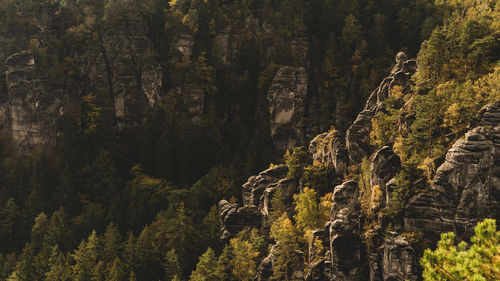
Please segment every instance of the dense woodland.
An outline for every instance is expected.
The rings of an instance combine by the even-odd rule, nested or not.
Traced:
[[[55,149],[35,149],[29,153],[19,152],[7,129],[2,132],[0,144],[0,280],[111,280],[115,281],[184,280],[252,280],[259,264],[275,241],[280,241],[273,279],[287,280],[290,268],[305,261],[295,250],[307,251],[310,232],[327,222],[331,204],[331,187],[325,184],[325,168],[308,162],[303,148],[297,148],[283,155],[272,146],[264,96],[279,66],[294,64],[289,41],[297,34],[305,34],[309,43],[308,54],[309,94],[319,98],[318,121],[323,132],[333,127],[344,131],[362,108],[369,94],[391,70],[395,54],[402,51],[418,59],[419,69],[414,80],[414,95],[401,92],[385,101],[386,111],[375,119],[370,137],[376,148],[392,142],[402,161],[402,171],[398,175],[397,199],[382,212],[387,219],[387,231],[400,220],[406,201],[429,181],[450,146],[477,122],[477,113],[482,106],[500,98],[500,4],[494,0],[410,0],[281,0],[0,0],[0,34],[9,34],[17,42],[3,48],[5,53],[13,53],[29,47],[38,63],[46,67],[54,82],[78,85],[84,78],[77,73],[77,59],[89,42],[98,42],[102,32],[129,19],[145,22],[164,75],[161,102],[144,124],[119,130],[112,109],[113,101],[107,91],[83,93],[80,115],[60,120],[61,135]],[[302,179],[306,188],[294,197],[294,210],[290,213],[278,194],[273,197],[272,224],[269,236],[254,229],[242,232],[229,241],[220,241],[219,199],[241,202],[241,185],[249,177],[268,167],[271,163],[285,163],[290,168],[289,177]],[[249,30],[233,65],[220,63],[218,46],[213,43],[215,35],[229,23],[237,25],[250,16],[269,21],[273,26],[279,50],[269,55],[263,35]],[[190,70],[203,80],[205,100],[202,121],[194,123],[182,109],[182,101],[174,93],[180,75]],[[192,55],[173,65],[169,59],[169,44],[180,31],[192,34],[195,40]],[[367,161],[359,167],[353,167],[345,178],[355,179],[366,188]],[[368,201],[363,206],[366,232],[376,223],[377,214],[372,213]],[[415,119],[410,128],[400,128],[398,120],[410,113]],[[492,280],[499,276],[498,251],[495,247],[497,267],[487,272]],[[421,266],[432,268],[433,257],[428,251]],[[427,280],[443,280],[433,273],[427,270],[423,274]],[[499,235],[488,221],[490,231],[498,243]],[[446,244],[451,247],[453,237],[446,236]],[[38,43],[32,40],[34,33],[39,37]],[[0,85],[0,95],[4,93],[5,85]],[[473,275],[460,275],[459,281]],[[369,236],[364,242],[369,249]],[[411,105],[400,110],[402,104]]]

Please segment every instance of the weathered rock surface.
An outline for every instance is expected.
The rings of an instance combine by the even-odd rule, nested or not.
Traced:
[[[414,249],[410,245],[410,243],[406,241],[404,237],[395,232],[389,232],[387,237],[381,248],[382,252],[382,276],[384,281],[396,280],[399,281],[416,281],[417,279],[416,267],[418,263],[416,258]]]
[[[309,148],[309,152],[313,157],[313,161],[317,162],[321,164],[326,165],[333,167],[337,175],[342,176],[347,172],[347,156],[344,143],[344,139],[340,131],[333,130],[317,135],[310,143]]]
[[[29,149],[35,146],[47,146],[51,147],[55,145],[57,133],[56,124],[57,119],[62,111],[62,99],[61,92],[54,89],[49,93],[47,82],[47,78],[42,69],[36,66],[32,52],[25,51],[25,52],[16,53],[8,57],[5,63],[6,67],[6,83],[7,89],[8,107],[1,109],[10,123],[6,127],[10,128],[13,138],[18,144],[21,150]]]
[[[274,253],[276,249],[277,245],[273,245],[270,251],[268,256],[262,260],[257,269],[257,273],[255,278],[252,280],[257,281],[265,281],[269,280],[273,273],[272,267],[275,259]]]
[[[219,208],[222,226],[221,231],[221,240],[225,240],[232,237],[244,229],[253,227],[258,228],[260,227],[260,216],[256,207],[254,206],[246,206],[242,207],[237,204],[232,204],[222,199],[219,203]]]
[[[378,186],[383,193],[382,195],[385,200],[385,205],[389,204],[391,194],[388,183],[397,173],[400,170],[401,164],[400,158],[393,151],[392,147],[388,146],[384,146],[375,153],[371,162],[370,168],[370,172],[371,176],[370,179],[372,188]]]
[[[283,201],[292,209],[293,195],[298,192],[298,183],[294,180],[287,178],[288,168],[286,165],[278,165],[263,171],[256,176],[252,176],[248,180],[242,187],[243,206],[242,207],[237,204],[231,204],[224,200],[219,201],[219,207],[222,224],[221,235],[221,239],[226,239],[233,236],[246,227],[250,228],[252,227],[269,229],[268,221],[272,198],[276,191],[280,189],[283,197]]]
[[[89,46],[89,51],[82,55],[81,62],[82,75],[89,75],[91,87],[105,93],[112,92],[118,128],[122,129],[126,127],[141,125],[159,98],[162,85],[162,70],[156,58],[156,53],[151,42],[147,36],[146,24],[139,19],[128,18],[122,22],[118,22],[109,29],[104,30],[101,40],[96,41],[94,46]]]
[[[357,183],[353,181],[349,181],[335,187],[332,199],[333,203],[330,215],[331,219],[330,232],[330,240],[331,262],[332,267],[331,276],[332,280],[356,280],[359,278],[360,270],[359,266],[360,262],[360,248],[361,244],[360,233],[360,223],[359,216],[360,208],[358,198],[359,191]]]
[[[260,199],[262,195],[267,188],[272,185],[276,185],[279,181],[285,178],[288,172],[288,167],[285,165],[278,165],[262,171],[259,175],[250,177],[247,182],[243,184],[242,188],[243,206],[249,206],[251,205],[256,206],[260,206]]]
[[[383,107],[383,101],[387,98],[392,95],[392,90],[394,86],[400,86],[403,92],[410,91],[411,77],[416,71],[417,67],[415,60],[406,60],[407,56],[403,53],[399,53],[396,57],[396,64],[389,77],[385,78],[380,85],[370,96],[363,111],[359,113],[355,121],[347,131],[346,136],[346,145],[349,157],[350,165],[361,163],[362,159],[370,154],[373,149],[370,142],[371,121]]]
[[[411,199],[405,214],[405,230],[410,231],[420,231],[430,235],[438,236],[440,232],[452,231],[456,232],[459,239],[467,238],[473,234],[473,226],[486,217],[500,218],[500,124],[500,100],[485,107],[481,112],[482,118],[479,126],[466,133],[465,137],[457,141],[447,153],[445,161],[437,170],[430,189],[422,192]]]
[[[303,119],[305,115],[308,77],[304,67],[295,68],[287,66],[280,68],[273,80],[272,84],[268,91],[267,97],[269,105],[271,136],[276,147],[282,151],[304,144],[303,125]]]

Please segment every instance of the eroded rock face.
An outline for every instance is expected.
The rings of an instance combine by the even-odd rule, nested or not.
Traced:
[[[283,151],[304,144],[303,125],[303,119],[305,114],[308,78],[306,72],[303,67],[296,68],[288,66],[280,68],[273,80],[272,84],[268,91],[267,97],[269,105],[271,136],[275,145],[279,150]]]
[[[370,142],[371,121],[383,107],[383,101],[387,98],[392,95],[392,90],[394,86],[400,86],[403,93],[410,90],[411,80],[411,76],[416,72],[417,66],[415,60],[406,60],[407,56],[403,53],[399,53],[396,57],[396,64],[389,77],[385,78],[379,86],[370,96],[363,111],[358,116],[346,133],[346,145],[349,158],[349,165],[359,165],[364,157],[370,155],[373,149]]]
[[[288,172],[288,167],[285,165],[279,165],[270,168],[259,173],[259,175],[250,177],[246,183],[244,184],[242,189],[243,205],[248,206],[252,205],[255,206],[260,206],[260,199],[265,190],[270,186],[277,184],[281,180],[285,178]]]
[[[385,199],[385,205],[388,205],[391,197],[390,187],[389,183],[398,172],[400,170],[401,164],[400,158],[393,151],[392,147],[388,146],[384,146],[375,153],[370,166],[370,179],[372,188],[376,186],[385,193],[381,196]]]
[[[317,162],[321,164],[330,166],[334,168],[336,174],[340,176],[344,175],[347,171],[347,156],[344,143],[344,139],[340,131],[334,130],[317,135],[310,143],[309,148],[310,153],[313,157],[313,161]]]
[[[101,90],[108,93],[111,91],[114,97],[115,114],[117,119],[117,124],[120,130],[126,127],[141,125],[158,100],[161,92],[163,72],[156,58],[156,53],[151,42],[147,36],[146,25],[139,19],[131,18],[123,22],[116,23],[111,30],[104,30],[101,42],[96,43],[95,49],[89,46],[90,51],[83,55],[83,62],[82,69],[84,74],[88,73],[92,85]]]
[[[257,273],[255,279],[254,277],[253,281],[265,281],[270,280],[271,276],[272,276],[273,272],[272,268],[275,257],[274,253],[276,249],[277,245],[273,245],[268,256],[262,260],[257,269]]]
[[[18,144],[21,150],[31,149],[35,146],[45,146],[52,147],[55,145],[57,133],[56,123],[62,109],[62,101],[61,92],[54,90],[49,93],[47,89],[47,79],[42,70],[36,66],[32,52],[25,51],[25,52],[16,53],[7,58],[6,63],[6,79],[8,98],[8,107],[4,111],[10,122],[9,127],[13,138]]]
[[[488,217],[500,218],[499,204],[500,196],[500,100],[483,108],[480,125],[466,133],[465,137],[457,141],[447,153],[445,161],[437,170],[430,189],[422,192],[411,199],[405,214],[405,229],[409,231],[420,231],[438,238],[439,233],[449,231],[455,231],[459,239],[467,238],[473,234],[473,227],[480,221]]]
[[[296,181],[287,178],[288,168],[286,165],[278,165],[263,171],[256,176],[252,176],[248,180],[242,187],[243,206],[236,204],[231,204],[224,200],[219,201],[219,207],[222,224],[221,239],[226,239],[233,236],[245,228],[250,228],[254,227],[258,228],[269,229],[268,218],[271,207],[271,200],[277,190],[281,190],[284,202],[293,209],[293,195],[298,192],[298,185]]]
[[[253,227],[258,228],[260,227],[260,216],[256,207],[254,206],[244,206],[242,207],[237,204],[232,204],[225,200],[221,200],[219,203],[219,209],[221,220],[222,225],[221,232],[221,240],[226,240],[232,237],[244,229]]]
[[[414,250],[410,245],[410,243],[406,241],[404,237],[395,232],[389,232],[388,236],[382,246],[382,276],[384,281],[417,281],[417,276],[416,269],[417,263]]]
[[[358,280],[360,272],[359,268],[360,262],[360,247],[361,243],[360,234],[360,225],[359,214],[360,210],[358,198],[359,190],[356,181],[349,181],[335,187],[333,195],[333,203],[330,215],[331,219],[330,232],[330,240],[331,262],[332,269],[331,274],[332,280]]]

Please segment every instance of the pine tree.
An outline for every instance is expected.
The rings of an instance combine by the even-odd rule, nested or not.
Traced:
[[[9,280],[16,281],[32,281],[39,280],[43,277],[38,275],[39,270],[38,270],[35,258],[35,254],[32,248],[27,244],[19,258],[16,265],[16,269],[9,278]]]
[[[118,257],[121,250],[121,237],[116,226],[112,223],[107,227],[103,237],[103,261],[107,263],[111,263]]]
[[[248,241],[243,239],[244,232],[241,232],[237,237],[230,240],[230,244],[232,249],[233,259],[232,261],[233,265],[233,274],[237,280],[247,281],[252,280],[256,273],[256,268],[257,266],[255,260],[259,255],[258,249],[254,249],[253,245]]]
[[[51,255],[49,260],[49,264],[50,268],[48,272],[46,272],[44,281],[68,281],[73,280],[72,277],[71,261],[69,257],[65,256],[59,249],[60,248],[56,245],[51,248]]]
[[[293,271],[300,267],[303,263],[300,259],[296,252],[299,247],[297,231],[288,217],[286,213],[283,213],[281,217],[271,226],[271,231],[270,235],[277,243],[275,254],[275,260],[273,263],[273,273],[272,280],[288,280],[293,273]]]
[[[42,246],[42,242],[45,235],[48,229],[49,223],[49,222],[46,215],[42,212],[35,218],[35,222],[32,228],[31,233],[31,244],[34,249],[37,249]]]
[[[500,231],[496,231],[496,222],[492,219],[487,219],[478,224],[475,229],[475,236],[471,238],[472,246],[463,241],[456,245],[454,233],[446,233],[442,234],[436,250],[426,249],[423,257],[420,262],[424,270],[423,275],[425,281],[438,280],[500,280]]]
[[[117,256],[114,261],[108,265],[106,281],[126,281],[127,274],[126,273],[123,264],[120,259]]]
[[[190,281],[215,281],[219,280],[216,272],[217,268],[217,260],[214,251],[209,247],[207,250],[200,258],[195,271],[193,271],[190,277]]]
[[[233,255],[232,250],[230,245],[226,245],[218,259],[217,266],[217,276],[220,280],[225,281],[230,281],[235,280],[233,274],[232,276],[233,266]]]
[[[178,258],[176,254],[174,249],[172,249],[165,254],[164,260],[165,260],[164,264],[165,280],[174,280],[176,276],[178,277],[182,276],[182,273]]]
[[[73,268],[73,276],[74,280],[79,281],[91,281],[94,275],[95,271],[98,261],[98,257],[99,243],[97,235],[94,230],[89,237],[88,241],[82,241],[72,256],[75,261]]]

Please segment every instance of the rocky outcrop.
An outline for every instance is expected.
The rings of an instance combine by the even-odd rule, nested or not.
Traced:
[[[268,256],[262,260],[257,269],[257,273],[255,279],[254,277],[253,281],[265,281],[270,280],[271,276],[272,276],[273,272],[272,268],[275,257],[274,253],[276,249],[277,245],[278,244],[274,245],[273,245],[270,251]]]
[[[6,81],[8,106],[1,109],[7,118],[3,121],[8,123],[7,127],[10,129],[13,138],[18,144],[21,150],[25,150],[38,146],[46,146],[51,147],[55,145],[57,133],[56,125],[58,116],[62,113],[62,97],[61,92],[53,89],[49,93],[48,89],[46,73],[36,65],[34,57],[31,52],[26,51],[24,52],[16,53],[8,57],[5,63],[6,67]]]
[[[405,230],[410,231],[420,231],[430,236],[437,237],[441,232],[452,231],[456,232],[459,239],[467,238],[473,234],[473,227],[481,220],[488,217],[500,218],[499,204],[500,193],[500,100],[483,108],[481,112],[481,120],[479,126],[466,133],[464,138],[457,141],[447,153],[445,161],[437,170],[430,188],[413,197],[406,209],[405,218]]]
[[[219,201],[219,207],[222,224],[221,235],[221,239],[226,239],[233,236],[246,227],[250,228],[254,227],[268,230],[270,226],[268,222],[271,207],[272,198],[277,190],[281,190],[282,199],[286,205],[290,207],[292,212],[293,204],[293,195],[298,192],[298,184],[296,180],[287,178],[288,168],[286,165],[278,165],[263,171],[256,176],[252,176],[248,180],[242,187],[243,206],[236,204],[231,204],[224,200]]]
[[[358,280],[360,272],[360,248],[361,244],[360,233],[360,222],[359,217],[360,208],[358,198],[359,191],[357,183],[353,181],[349,181],[335,187],[332,199],[333,203],[330,215],[331,221],[329,238],[330,242],[331,262],[332,269],[331,274],[332,280]]]
[[[283,66],[277,73],[268,91],[267,96],[269,107],[271,137],[275,145],[279,150],[283,151],[304,144],[303,126],[304,128],[303,119],[305,115],[308,77],[304,67],[295,68],[288,66]]]
[[[410,245],[410,243],[406,241],[404,237],[395,232],[389,232],[386,239],[381,247],[382,257],[382,280],[386,281],[395,280],[416,281],[418,276],[416,270],[417,262],[414,249]]]
[[[399,53],[396,57],[396,65],[391,72],[390,76],[384,79],[380,85],[370,96],[363,111],[359,113],[356,119],[346,133],[346,144],[350,165],[356,165],[360,164],[363,158],[371,154],[373,149],[370,143],[371,120],[376,116],[379,111],[383,109],[383,103],[385,99],[392,95],[392,90],[394,86],[400,86],[404,93],[410,91],[411,77],[416,71],[417,67],[415,60],[407,60],[407,55],[403,53]]]
[[[232,204],[222,199],[219,203],[219,209],[221,220],[221,240],[225,240],[232,237],[242,230],[253,227],[258,228],[260,227],[260,216],[256,207],[254,206],[244,206],[242,207],[237,204]]]
[[[309,152],[313,157],[313,162],[333,167],[337,175],[342,176],[347,172],[347,156],[344,143],[344,139],[340,131],[335,130],[331,130],[331,131],[320,134],[315,137],[310,143],[309,148]]]
[[[260,206],[260,199],[264,192],[268,187],[276,185],[279,181],[285,178],[288,172],[288,167],[285,165],[278,165],[263,171],[256,176],[250,177],[247,182],[243,184],[242,189],[243,205],[248,206],[252,205],[255,206]]]
[[[141,125],[158,100],[161,93],[163,75],[162,70],[156,58],[156,53],[151,42],[147,36],[146,24],[139,19],[133,18],[128,18],[115,23],[108,29],[103,30],[101,38],[88,47],[88,51],[81,56],[81,67],[82,75],[89,77],[91,88],[104,93],[112,93],[117,124],[120,130],[126,127]]]
[[[396,155],[393,150],[391,146],[384,146],[375,153],[371,162],[370,169],[370,181],[372,188],[376,188],[376,185],[383,193],[381,197],[385,199],[385,205],[388,205],[391,197],[391,191],[388,184],[391,179],[395,176],[400,169],[401,163],[399,156]]]

